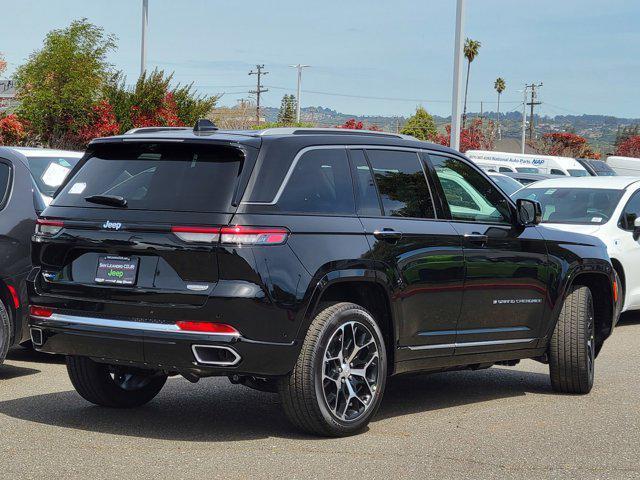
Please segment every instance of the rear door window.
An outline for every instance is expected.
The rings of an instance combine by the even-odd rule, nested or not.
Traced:
[[[355,185],[356,187],[357,206],[358,214],[362,216],[381,216],[381,208],[374,179],[369,165],[366,158],[364,150],[351,150],[350,154],[353,167]]]
[[[315,148],[307,151],[300,156],[294,167],[281,195],[277,200],[278,211],[294,213],[329,214],[344,215],[355,214],[355,209],[352,182],[346,150],[343,146],[334,148]]]
[[[127,202],[127,209],[138,210],[155,210],[197,212],[229,212],[244,158],[244,153],[237,148],[225,146],[184,144],[160,144],[138,143],[125,145],[111,144],[98,146],[94,153],[67,184],[51,204],[57,206],[65,206],[99,208],[113,208],[105,205],[86,202],[85,197],[100,195],[123,197]]]
[[[416,152],[395,150],[371,149],[366,152],[372,167],[378,191],[382,201],[385,216],[434,219],[435,215],[434,205],[429,187],[427,183],[421,162]]]

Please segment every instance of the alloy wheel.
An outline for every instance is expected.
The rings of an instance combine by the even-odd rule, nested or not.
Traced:
[[[351,321],[340,326],[333,334],[325,350],[323,358],[322,387],[326,404],[332,414],[339,420],[346,422],[356,421],[364,415],[374,403],[378,391],[379,359],[378,343],[370,329],[362,323],[355,321]]]

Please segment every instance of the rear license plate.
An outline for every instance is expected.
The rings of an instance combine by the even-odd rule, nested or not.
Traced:
[[[133,258],[114,256],[99,256],[98,263],[95,279],[96,283],[106,284],[129,285],[135,285],[139,258]]]

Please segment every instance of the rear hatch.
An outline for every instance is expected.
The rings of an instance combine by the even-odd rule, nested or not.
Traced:
[[[34,263],[42,267],[42,277],[38,283],[41,293],[74,300],[170,306],[179,305],[196,307],[204,304],[218,281],[218,227],[229,223],[235,211],[243,172],[247,167],[248,158],[254,155],[254,148],[228,144],[161,142],[114,142],[94,145],[89,157],[62,189],[43,214],[34,243]]]

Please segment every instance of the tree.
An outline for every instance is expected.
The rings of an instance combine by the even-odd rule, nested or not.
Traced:
[[[466,38],[464,49],[464,55],[468,62],[466,80],[464,103],[462,122],[462,128],[464,128],[466,124],[467,99],[469,80],[470,66],[479,52],[479,48],[481,47],[481,43],[479,41],[471,40],[470,38]]]
[[[544,134],[541,140],[541,144],[538,149],[543,153],[551,155],[579,158],[592,158],[596,159],[600,158],[600,153],[594,151],[585,138],[579,135],[572,133],[564,132],[562,133],[550,133]]]
[[[344,129],[359,130],[382,131],[380,127],[374,124],[368,125],[366,128],[362,121],[357,121],[353,118],[348,120],[342,125],[338,125],[334,128]]]
[[[492,150],[494,146],[493,137],[484,133],[484,127],[482,119],[474,119],[469,127],[461,129],[460,136],[460,152],[465,152],[468,150]],[[450,146],[451,129],[451,125],[445,125],[446,134],[438,134],[434,141],[439,144],[447,146]]]
[[[25,129],[23,124],[14,113],[0,118],[0,145],[18,145],[22,142],[26,135]]]
[[[494,83],[494,88],[498,94],[497,109],[497,123],[498,139],[501,139],[500,116],[500,100],[502,92],[505,90],[506,86],[505,80],[501,77],[498,77]]]
[[[18,68],[15,77],[20,104],[17,110],[18,116],[27,122],[31,133],[39,141],[53,147],[69,147],[92,114],[94,105],[101,100],[102,92],[111,67],[106,60],[107,54],[115,48],[115,37],[104,33],[103,29],[89,23],[85,19],[72,22],[70,26],[64,29],[51,31],[46,37],[42,49],[31,54],[27,62]]]
[[[640,158],[640,135],[636,135],[628,138],[618,146],[615,152],[615,155],[622,156],[631,157],[635,157]]]
[[[296,100],[294,95],[287,95],[285,94],[282,99],[280,109],[277,120],[281,126],[286,126],[292,124],[296,122]]]
[[[166,74],[161,70],[155,69],[150,73],[146,72],[138,78],[135,86],[132,90],[126,86],[126,77],[120,72],[112,75],[104,90],[106,99],[110,105],[122,133],[132,128],[154,126],[176,126],[193,125],[198,119],[207,117],[215,105],[217,97],[204,97],[196,95],[191,84],[183,86],[179,85],[172,87],[173,74]]]
[[[1,51],[0,53],[0,75],[2,75],[6,69],[7,64]]]
[[[413,136],[421,140],[427,141],[428,140],[433,140],[437,134],[437,130],[435,122],[432,116],[420,105],[416,110],[415,114],[410,117],[404,125],[401,131],[402,134]]]

